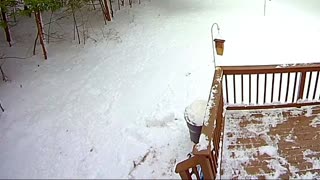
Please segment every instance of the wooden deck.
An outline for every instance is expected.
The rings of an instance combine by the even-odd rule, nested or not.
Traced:
[[[230,110],[226,111],[221,165],[220,177],[218,174],[217,179],[248,179],[257,178],[262,179],[287,178],[320,178],[320,106],[308,106],[300,108],[272,109],[270,110]]]

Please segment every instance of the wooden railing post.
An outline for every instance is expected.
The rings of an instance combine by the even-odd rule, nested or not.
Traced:
[[[297,100],[302,99],[303,99],[304,89],[305,86],[306,72],[302,72],[301,75],[299,83],[299,91]]]
[[[201,167],[203,173],[204,179],[215,179],[215,176],[212,170],[211,169],[212,165],[211,164],[210,159],[204,156],[200,156],[202,157],[199,157],[199,159]]]

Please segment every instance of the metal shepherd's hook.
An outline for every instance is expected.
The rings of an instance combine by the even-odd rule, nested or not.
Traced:
[[[220,29],[218,24],[217,23],[213,23],[211,27],[211,35],[212,47],[213,57],[214,69],[216,67],[215,56],[215,49],[213,35],[213,28],[215,24],[217,26],[218,34],[220,33]]]

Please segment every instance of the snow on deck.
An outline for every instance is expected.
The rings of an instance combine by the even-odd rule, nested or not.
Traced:
[[[227,111],[225,118],[226,118],[223,151],[222,155],[221,176],[222,179],[236,179],[253,178],[272,179],[279,178],[283,179],[294,178],[320,178],[320,125],[319,121],[320,115],[320,105],[300,108],[261,110],[231,111]]]
[[[88,38],[85,44],[78,45],[73,39],[73,19],[62,12],[55,12],[52,18],[66,17],[51,24],[52,37],[48,46],[48,60],[43,60],[40,45],[37,46],[36,55],[32,55],[34,38],[37,31],[32,17],[17,17],[18,24],[11,28],[14,44],[10,48],[5,42],[4,33],[0,33],[0,54],[9,57],[25,57],[26,59],[11,58],[0,62],[11,82],[0,82],[0,100],[5,109],[4,113],[0,113],[0,178],[112,178],[116,179],[138,178],[153,178],[176,179],[180,176],[174,172],[175,165],[186,158],[193,146],[183,115],[186,106],[198,99],[207,100],[214,71],[210,35],[210,28],[213,22],[219,23],[221,36],[226,40],[224,56],[216,57],[217,65],[276,64],[318,62],[320,41],[319,0],[310,0],[306,3],[300,0],[287,0],[267,1],[267,16],[263,16],[263,1],[251,0],[141,0],[141,4],[134,3],[133,8],[123,7],[118,12],[115,0],[114,20],[105,25],[101,11],[84,10],[84,22],[88,17],[90,24],[86,25]],[[51,12],[43,14],[45,23],[49,22]],[[45,25],[46,33],[49,25]]]

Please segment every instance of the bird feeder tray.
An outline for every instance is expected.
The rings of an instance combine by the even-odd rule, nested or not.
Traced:
[[[216,51],[218,56],[219,55],[222,56],[224,51],[224,44],[225,40],[221,39],[214,39]]]

